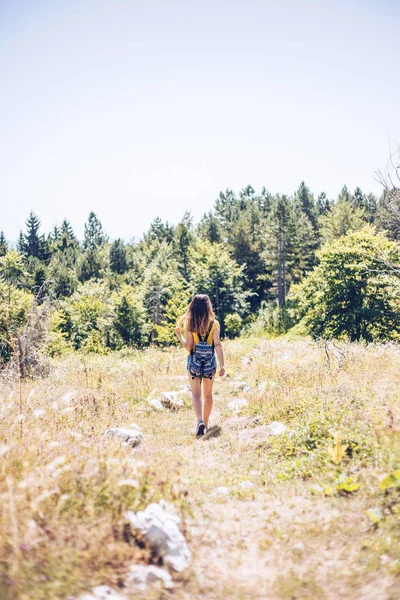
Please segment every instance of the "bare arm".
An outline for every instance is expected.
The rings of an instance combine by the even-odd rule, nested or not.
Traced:
[[[220,368],[219,372],[219,376],[221,376],[221,377],[225,374],[224,357],[223,349],[220,338],[220,332],[218,328],[216,328],[213,334],[213,339],[214,345],[217,355]]]
[[[192,350],[194,342],[192,334],[188,331],[184,332],[186,333],[186,339],[183,337],[182,332],[182,328],[179,326],[177,326],[174,331],[184,348],[189,352]]]

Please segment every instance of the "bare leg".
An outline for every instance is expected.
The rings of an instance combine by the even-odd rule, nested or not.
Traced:
[[[189,373],[189,382],[191,387],[192,397],[192,402],[195,413],[198,420],[202,420],[202,414],[201,391],[201,384],[199,378],[192,379]]]
[[[214,380],[214,376],[213,379],[204,379],[203,382],[204,405],[203,414],[203,420],[207,428],[210,415],[213,405],[213,398],[212,391]]]

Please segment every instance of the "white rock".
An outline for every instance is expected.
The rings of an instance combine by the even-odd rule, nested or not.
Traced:
[[[227,408],[230,412],[237,413],[241,411],[243,407],[247,406],[248,402],[246,399],[235,399],[228,403]]]
[[[216,488],[215,493],[217,495],[224,496],[228,496],[229,494],[229,488],[225,486],[220,486]]]
[[[180,390],[179,390],[178,394],[181,394],[185,396],[189,394],[191,395],[191,389],[190,385],[186,384],[187,385],[180,386]]]
[[[140,591],[145,591],[149,585],[156,584],[161,584],[164,588],[171,589],[175,586],[174,585],[171,575],[165,569],[152,565],[134,565],[130,567],[126,580],[126,584],[129,589],[133,588]]]
[[[168,408],[172,410],[176,410],[184,406],[184,400],[178,397],[179,393],[175,391],[169,392],[161,392],[160,397],[161,404],[166,408]]]
[[[143,434],[139,431],[135,429],[121,428],[111,428],[106,431],[104,435],[108,437],[117,437],[121,439],[125,442],[132,447],[138,446],[144,438]]]
[[[105,585],[101,585],[93,589],[91,593],[80,596],[78,600],[127,600],[126,596],[121,595],[110,587]]]
[[[287,426],[279,422],[274,421],[268,425],[269,433],[270,435],[277,436],[286,433],[288,430]]]
[[[294,544],[292,550],[294,551],[292,552],[300,553],[304,552],[305,548],[304,544],[301,542]]]
[[[140,432],[141,430],[139,426],[137,424],[133,423],[130,425],[130,429],[132,429]]]
[[[154,400],[150,400],[148,404],[151,409],[156,411],[160,411],[164,410],[164,407],[160,400],[156,399],[152,399]]]
[[[11,446],[4,444],[0,444],[0,457],[4,456],[11,448]]]
[[[266,388],[273,388],[277,386],[277,382],[270,380],[268,381],[264,381],[260,382],[257,388],[259,391],[264,392],[268,389]]]
[[[247,382],[243,381],[233,381],[230,383],[230,387],[232,387],[235,391],[239,391],[248,392],[252,389]]]
[[[250,482],[252,481],[245,480],[240,483],[240,487],[244,488],[245,489],[250,489],[254,487],[254,483]]]
[[[117,486],[120,487],[131,487],[136,488],[136,489],[140,487],[140,483],[138,480],[130,478],[124,478],[126,479],[121,479],[117,482]]]
[[[45,415],[45,410],[40,408],[33,410],[32,415],[35,418],[39,418]]]
[[[60,402],[61,404],[65,405],[69,405],[72,399],[77,393],[75,390],[73,390],[66,393],[61,397]]]
[[[158,556],[162,557],[164,562],[169,565],[177,571],[182,571],[189,565],[191,557],[190,552],[184,537],[178,527],[180,520],[168,505],[164,505],[153,503],[146,507],[146,509],[137,513],[130,511],[125,515],[132,528],[140,532],[143,536],[151,548]]]

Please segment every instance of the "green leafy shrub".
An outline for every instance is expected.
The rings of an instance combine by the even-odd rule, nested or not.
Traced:
[[[383,339],[400,339],[400,280],[394,276],[394,272],[389,266],[400,262],[400,253],[398,245],[374,230],[370,225],[359,231],[350,234],[324,246],[318,253],[319,264],[303,281],[292,289],[291,297],[297,304],[297,313],[313,336],[329,338],[346,338],[352,341],[364,340],[369,341]]]
[[[241,316],[237,313],[236,313],[226,315],[225,320],[225,330],[228,336],[232,338],[238,336],[243,324],[243,320]]]

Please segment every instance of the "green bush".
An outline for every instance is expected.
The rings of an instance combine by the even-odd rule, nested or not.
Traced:
[[[398,244],[389,240],[383,235],[375,232],[374,227],[368,226],[361,230],[347,235],[325,246],[318,252],[319,264],[302,282],[292,288],[291,297],[297,304],[297,316],[302,319],[308,330],[314,337],[343,338],[352,341],[364,340],[368,342],[375,340],[400,339],[400,281],[391,265],[400,264],[400,252]]]
[[[225,330],[227,335],[232,338],[238,336],[243,324],[243,320],[241,316],[237,313],[236,313],[226,315],[225,320]]]

